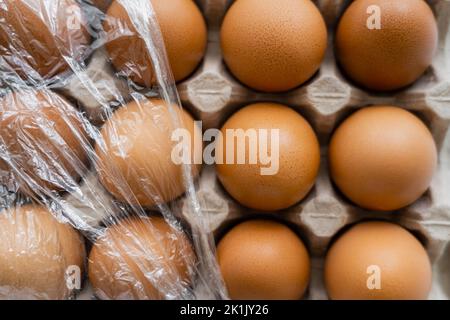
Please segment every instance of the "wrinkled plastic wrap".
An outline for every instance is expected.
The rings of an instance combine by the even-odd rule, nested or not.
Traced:
[[[88,274],[96,296],[103,299],[176,299],[219,298],[224,296],[214,254],[214,243],[203,218],[194,188],[201,167],[187,163],[179,164],[173,162],[171,133],[178,128],[187,128],[192,133],[198,129],[189,114],[181,109],[175,83],[169,68],[161,33],[150,0],[119,0],[130,18],[131,24],[105,15],[104,10],[109,1],[97,1],[98,8],[89,0],[0,0],[0,10],[4,19],[0,20],[0,229],[0,299],[72,299],[84,285]],[[103,63],[109,59],[104,47],[107,43],[135,34],[139,35],[151,60],[153,82],[143,86],[130,81],[130,75]],[[138,75],[149,66],[133,65],[133,61],[126,61],[127,69]],[[189,215],[181,215],[180,198],[191,207]],[[96,73],[88,68],[96,64]],[[108,31],[104,27],[106,20],[109,26]]]

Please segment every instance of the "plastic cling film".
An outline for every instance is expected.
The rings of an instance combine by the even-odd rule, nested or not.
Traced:
[[[93,287],[95,296],[101,299],[169,299],[222,298],[226,296],[215,258],[214,242],[195,192],[195,182],[201,170],[201,165],[177,164],[170,158],[175,144],[170,138],[174,130],[183,128],[194,134],[199,130],[192,115],[181,107],[154,6],[160,0],[115,0],[112,5],[126,15],[126,19],[106,9],[107,2],[86,0],[0,0],[0,299],[63,299],[75,297],[88,280]],[[112,63],[111,51],[104,48],[113,43],[121,45],[131,58],[125,62],[127,69],[139,77],[149,70],[153,81],[137,83],[135,78]],[[102,108],[102,121],[92,121],[88,109],[92,103]],[[103,70],[93,72],[89,66],[98,60],[107,61]],[[68,94],[67,85],[75,82],[80,99]],[[180,215],[180,202],[191,206],[190,215]],[[148,60],[135,59],[140,53],[134,51],[136,42]]]

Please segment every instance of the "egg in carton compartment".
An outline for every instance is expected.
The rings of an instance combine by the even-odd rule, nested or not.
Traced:
[[[374,94],[354,85],[342,74],[334,56],[334,27],[350,1],[346,0],[314,0],[326,20],[329,33],[327,53],[319,71],[305,84],[296,89],[280,94],[267,94],[254,91],[239,83],[228,71],[222,59],[219,36],[222,19],[233,0],[196,0],[208,23],[208,48],[203,62],[188,79],[178,84],[178,91],[182,103],[203,125],[203,129],[218,128],[239,108],[255,102],[276,102],[288,105],[296,110],[308,120],[317,134],[321,144],[321,169],[314,188],[304,200],[288,209],[264,216],[284,221],[295,229],[304,241],[312,257],[312,271],[310,287],[306,299],[326,299],[327,295],[322,282],[323,259],[332,241],[350,225],[366,219],[382,219],[398,223],[414,233],[425,246],[434,265],[434,282],[430,298],[450,298],[449,272],[450,248],[450,138],[448,131],[450,120],[450,78],[449,74],[450,42],[450,2],[442,0],[428,0],[436,16],[439,28],[439,48],[432,65],[414,85],[394,93]],[[363,106],[385,104],[399,106],[411,111],[420,117],[431,130],[439,151],[439,166],[428,191],[414,204],[397,212],[388,213],[372,212],[359,208],[343,197],[330,180],[327,164],[327,145],[333,130],[350,114]],[[101,125],[115,108],[130,98],[127,81],[118,78],[103,49],[99,47],[93,54],[85,72],[88,78],[96,80],[87,88],[80,75],[75,75],[63,86],[57,90],[80,104],[92,122]],[[239,221],[259,217],[258,213],[243,207],[230,197],[219,183],[213,166],[204,166],[198,185],[197,195],[210,228],[218,240],[223,233]],[[99,224],[105,216],[102,211],[90,206],[83,207],[83,202],[69,195],[67,201],[79,215],[88,217],[93,225]],[[83,188],[101,192],[102,186],[96,185],[96,173],[90,173]],[[181,197],[180,201],[185,218],[190,216],[190,202]]]
[[[353,84],[342,74],[334,56],[334,27],[350,1],[319,0],[315,2],[326,20],[329,34],[327,53],[319,71],[305,84],[296,89],[280,94],[261,93],[250,89],[237,81],[230,73],[223,61],[220,46],[220,27],[224,16],[233,0],[199,0],[198,3],[207,18],[209,30],[208,49],[203,63],[195,74],[177,86],[183,106],[192,111],[196,118],[202,120],[204,128],[220,128],[227,119],[240,108],[255,102],[274,102],[287,105],[295,109],[309,121],[317,134],[321,145],[321,169],[314,188],[304,200],[288,209],[264,216],[282,220],[294,227],[309,249],[312,259],[312,270],[311,283],[307,299],[326,299],[327,295],[322,280],[323,259],[332,241],[352,224],[369,219],[381,219],[398,223],[416,235],[426,248],[435,267],[435,277],[430,298],[450,299],[450,289],[448,261],[450,257],[450,138],[449,130],[450,118],[450,19],[450,2],[440,0],[428,1],[436,16],[439,28],[439,48],[432,65],[414,85],[394,93],[376,94],[365,90]],[[422,119],[431,131],[439,150],[439,166],[428,191],[412,205],[399,211],[386,213],[363,210],[350,202],[336,189],[330,179],[327,162],[327,145],[334,130],[346,117],[359,108],[381,104],[399,106],[411,111]],[[222,235],[239,221],[260,217],[257,212],[242,206],[230,197],[218,181],[214,167],[205,167],[199,181],[198,197],[211,228],[218,240]],[[184,205],[185,214],[189,212],[189,202]]]

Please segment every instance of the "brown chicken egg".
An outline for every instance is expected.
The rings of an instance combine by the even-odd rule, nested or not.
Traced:
[[[386,222],[364,222],[354,226],[340,237],[332,246],[326,257],[324,274],[327,291],[330,298],[338,300],[396,299],[401,300],[426,299],[431,289],[432,273],[430,262],[424,247],[412,234],[398,225]]]
[[[216,168],[221,183],[234,199],[246,206],[253,209],[265,211],[273,211],[288,208],[303,199],[312,188],[318,173],[320,162],[320,153],[318,140],[313,130],[309,124],[302,116],[292,109],[283,105],[272,103],[258,103],[245,107],[234,114],[222,127],[219,142],[219,155]],[[240,130],[242,134],[239,139]]]
[[[437,166],[437,150],[433,137],[424,123],[417,117],[411,113],[398,107],[388,106],[374,106],[361,109],[352,115],[339,126],[331,140],[329,150],[329,160],[331,175],[338,188],[351,200],[358,205],[366,209],[386,211],[397,210],[413,203],[428,189]]]
[[[308,0],[240,0],[234,2],[226,14],[221,30],[221,43],[224,60],[234,76],[244,84],[256,90],[268,92],[278,92],[287,91],[302,84],[314,75],[319,68],[324,57],[327,44],[327,29],[323,17],[312,1]]]
[[[379,91],[388,91],[402,88],[411,84],[419,78],[430,65],[437,48],[438,40],[438,31],[437,24],[432,11],[426,2],[422,0],[404,0],[400,1],[382,0],[355,0],[345,12],[339,23],[336,34],[336,47],[337,57],[345,72],[357,83],[367,88]]]
[[[172,106],[175,117],[173,117],[169,108],[162,100],[143,100],[139,102],[134,101],[116,111],[110,119],[106,122],[101,131],[101,138],[96,145],[96,153],[98,157],[97,168],[102,184],[116,199],[129,204],[151,207],[157,204],[169,202],[184,193],[186,184],[183,175],[182,165],[175,162],[173,156],[173,151],[177,144],[172,138],[173,132],[178,129],[186,130],[192,140],[190,148],[193,160],[197,153],[201,153],[201,148],[195,148],[194,140],[195,136],[201,136],[201,130],[196,125],[192,117],[185,111],[177,106]],[[200,172],[200,166],[192,165],[192,173],[194,177]],[[175,121],[181,121],[179,126]]]
[[[162,32],[168,58],[175,81],[183,80],[193,72],[202,59],[206,49],[207,31],[204,19],[196,4],[191,0],[150,0]],[[141,85],[150,86],[156,82],[151,59],[149,52],[141,36],[136,31],[125,8],[116,0],[108,9],[107,14],[110,18],[105,21],[104,26],[105,31],[109,33],[109,40],[106,47],[113,64],[120,71],[128,76],[135,82]],[[119,30],[125,27],[131,31],[117,35]]]
[[[310,262],[308,253],[302,241],[289,227],[277,222],[265,220],[251,220],[242,223],[230,230],[220,241],[217,249],[218,261],[230,298],[236,300],[293,300],[302,298],[308,285],[310,274]]]
[[[59,95],[48,90],[33,91],[29,90],[23,90],[14,93],[10,93],[0,99],[0,144],[3,148],[0,154],[0,172],[3,171],[2,177],[7,179],[7,172],[11,172],[20,183],[22,191],[32,194],[42,194],[49,190],[63,191],[68,190],[77,185],[79,177],[86,169],[88,159],[86,149],[90,147],[86,132],[84,128],[82,115],[75,108]]]
[[[134,299],[138,300],[157,299],[173,299],[182,297],[190,285],[196,261],[195,255],[190,242],[185,234],[181,231],[172,227],[159,217],[150,218],[131,218],[119,221],[117,225],[109,227],[104,234],[95,242],[89,257],[89,278],[93,286],[95,294],[102,299]]]
[[[47,79],[70,69],[64,57],[80,62],[84,58],[90,42],[90,37],[87,31],[78,3],[74,0],[3,0],[0,9],[0,19],[3,25],[0,29],[0,60],[4,71],[16,73],[23,78]]]
[[[94,5],[101,10],[105,12],[111,4],[112,2],[112,0],[90,0],[92,3]]]
[[[69,225],[58,222],[46,208],[36,205],[27,205],[0,211],[0,299],[51,299],[68,299],[73,292],[68,285],[70,276],[74,277],[74,281],[70,283],[75,287],[81,282],[84,268],[85,256],[85,250],[83,238]]]

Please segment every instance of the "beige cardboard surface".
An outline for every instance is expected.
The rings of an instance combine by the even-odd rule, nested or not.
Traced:
[[[307,299],[327,299],[322,280],[323,257],[331,240],[341,228],[364,219],[379,218],[396,222],[415,233],[423,242],[434,265],[434,282],[430,299],[450,299],[450,135],[448,131],[450,120],[450,1],[442,0],[429,1],[437,16],[440,32],[439,51],[430,69],[416,84],[400,92],[390,95],[375,95],[354,86],[342,75],[335,61],[333,50],[333,27],[349,1],[335,0],[319,0],[315,1],[326,19],[331,34],[326,58],[320,70],[306,85],[284,94],[264,94],[253,91],[238,83],[228,72],[221,58],[218,32],[223,16],[231,1],[223,0],[197,0],[209,24],[209,41],[207,54],[201,66],[190,78],[178,85],[179,93],[183,105],[198,119],[203,121],[204,128],[218,127],[238,108],[257,101],[273,101],[290,105],[308,119],[319,136],[322,149],[322,162],[321,171],[315,187],[305,200],[289,209],[273,215],[293,224],[303,236],[313,257],[313,269],[311,283]],[[440,151],[440,164],[429,191],[414,204],[398,213],[375,213],[360,209],[341,197],[331,183],[327,170],[327,142],[336,125],[355,109],[371,104],[389,104],[401,106],[418,114],[429,125]],[[238,204],[227,195],[216,178],[213,167],[205,167],[198,183],[198,196],[211,230],[218,236],[221,232],[240,219],[247,217],[252,213]],[[76,78],[62,90],[68,95],[78,100],[96,123],[101,123],[105,117],[102,106],[83,87]],[[109,91],[107,83],[120,89],[125,85],[115,79],[112,69],[101,52],[93,56],[87,73],[99,76],[99,90]],[[74,210],[80,210],[80,215],[89,217],[89,223],[96,224],[102,219],[101,211],[87,212],[77,203],[73,202]],[[183,213],[189,214],[189,204],[181,201]],[[110,100],[104,103],[118,104],[110,94]],[[89,292],[80,297],[86,298],[91,296]],[[88,179],[96,179],[91,174]]]

